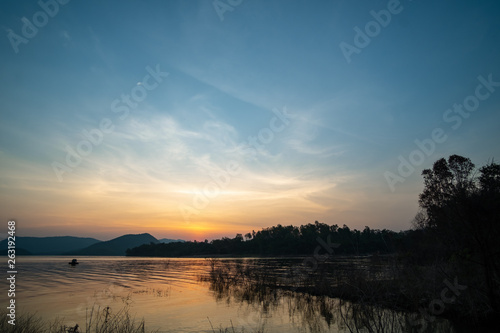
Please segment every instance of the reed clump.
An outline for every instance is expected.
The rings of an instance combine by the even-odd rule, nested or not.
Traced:
[[[145,323],[143,319],[137,320],[131,315],[127,306],[114,313],[110,307],[102,307],[94,305],[91,309],[87,310],[86,321],[83,326],[76,323],[72,325],[63,324],[63,320],[59,318],[51,322],[44,321],[41,317],[35,314],[22,314],[16,317],[15,326],[9,323],[10,318],[6,315],[6,311],[0,311],[0,332],[7,333],[146,333]],[[147,331],[151,333],[157,331]]]

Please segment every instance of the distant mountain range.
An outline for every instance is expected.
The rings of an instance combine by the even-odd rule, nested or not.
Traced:
[[[181,242],[185,242],[185,240],[177,239],[172,239],[162,238],[164,239],[159,239],[158,242],[160,243],[164,243]]]
[[[158,243],[158,239],[147,233],[142,234],[134,235],[131,234],[121,236],[111,240],[102,242],[96,243],[85,248],[75,251],[69,251],[63,254],[74,255],[95,255],[116,256],[125,255],[126,248],[131,248],[146,244],[154,243]]]
[[[85,238],[68,236],[54,237],[16,237],[16,255],[91,255],[120,256],[125,255],[126,249],[136,247],[144,244],[157,243],[161,243],[184,242],[184,240],[177,240],[164,238],[159,240],[147,233],[142,234],[132,234],[124,235],[108,241],[102,241],[92,238]],[[0,241],[0,253],[6,254],[8,243],[7,239]]]
[[[101,241],[93,238],[84,238],[68,236],[56,237],[20,237],[16,236],[15,242],[16,246],[16,254],[25,254],[48,255],[59,255],[65,253],[63,252],[75,251],[79,249],[85,248]],[[2,252],[6,251],[8,244],[7,238],[0,242],[0,248]]]

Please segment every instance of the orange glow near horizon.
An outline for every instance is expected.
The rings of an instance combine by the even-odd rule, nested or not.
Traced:
[[[418,24],[429,17],[423,1],[416,1],[378,37],[367,38],[369,49],[347,47],[360,38],[355,24],[365,28],[374,26],[386,9],[371,8],[370,1],[317,1],[313,7],[306,1],[253,2],[227,11],[241,1],[223,1],[228,21],[221,22],[222,14],[215,1],[103,1],[97,6],[79,5],[57,6],[66,0],[0,1],[3,26],[8,30],[3,40],[0,110],[0,221],[0,239],[6,237],[5,220],[17,220],[16,236],[74,236],[108,240],[127,234],[149,233],[157,238],[200,240],[229,237],[279,225],[300,225],[317,222],[363,230],[366,225],[373,229],[408,230],[419,209],[419,196],[425,185],[422,173],[440,159],[455,154],[470,158],[477,167],[499,159],[500,111],[499,27],[500,1],[463,1],[457,6],[440,5],[431,7],[436,19],[426,21],[425,30]],[[51,1],[58,16],[42,29],[38,18],[48,14]],[[420,47],[423,40],[432,50]]]
[[[17,191],[1,197],[3,204],[17,212],[17,216],[7,217],[17,219],[20,227],[19,235],[34,236],[69,236],[92,237],[102,240],[107,240],[126,234],[149,233],[158,238],[194,240],[200,241],[223,237],[233,237],[238,233],[244,234],[279,224],[286,225],[298,225],[311,223],[317,220],[329,224],[348,225],[352,228],[364,228],[365,224],[377,229],[377,224],[387,223],[380,228],[391,228],[386,220],[396,220],[399,214],[383,210],[380,199],[338,186],[357,179],[353,176],[339,178],[335,183],[330,179],[302,179],[273,174],[267,176],[243,173],[232,179],[230,186],[211,196],[207,195],[200,198],[199,184],[193,181],[190,186],[173,182],[168,184],[145,178],[139,188],[135,179],[123,180],[117,174],[98,176],[91,174],[87,179],[75,178],[58,184],[42,180],[32,183],[19,183]],[[395,203],[403,216],[405,210],[416,210],[415,199],[401,191]],[[377,211],[378,221],[366,221],[364,217]],[[27,202],[31,206],[30,210],[23,209]]]

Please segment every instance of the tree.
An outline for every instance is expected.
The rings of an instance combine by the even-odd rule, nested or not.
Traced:
[[[500,257],[500,248],[498,240],[500,236],[500,211],[498,207],[500,200],[500,165],[493,162],[479,169],[479,176],[476,175],[475,167],[470,159],[457,155],[451,155],[447,161],[443,158],[435,162],[432,169],[427,169],[422,172],[424,179],[424,189],[420,196],[419,204],[423,211],[416,218],[417,225],[433,232],[437,240],[445,244],[446,251],[443,255],[448,258],[459,257],[465,265],[479,262],[482,269],[481,275],[491,309],[495,312],[499,312],[500,271],[498,262]]]

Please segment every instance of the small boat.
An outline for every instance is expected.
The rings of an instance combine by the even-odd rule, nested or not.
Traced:
[[[80,264],[77,262],[77,259],[72,259],[72,261],[67,264],[69,264],[73,266],[78,265],[76,264]]]

